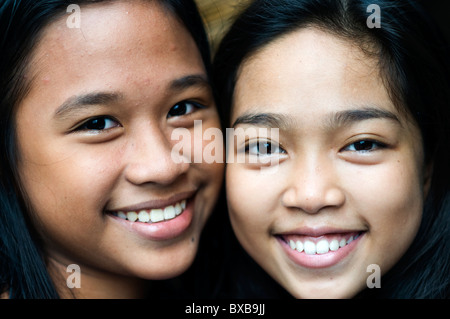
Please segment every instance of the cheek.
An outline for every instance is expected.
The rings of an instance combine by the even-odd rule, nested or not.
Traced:
[[[390,168],[382,168],[378,171],[374,171],[372,175],[367,177],[367,182],[359,184],[361,190],[364,190],[364,195],[359,191],[361,198],[366,197],[366,200],[360,200],[363,205],[365,201],[369,210],[371,205],[377,213],[367,217],[376,220],[385,220],[387,224],[394,221],[397,223],[408,223],[408,220],[417,219],[421,214],[423,202],[423,190],[421,185],[420,176],[417,169],[410,169],[401,165],[397,165]]]
[[[67,153],[71,156],[61,157],[53,156],[49,151],[46,157],[41,154],[33,154],[39,164],[24,158],[21,164],[21,176],[32,210],[31,216],[37,232],[41,235],[47,250],[52,252],[63,251],[65,255],[70,254],[75,254],[81,257],[90,255],[104,238],[105,234],[105,216],[102,211],[106,204],[120,168],[116,158],[111,152],[105,154],[99,153],[89,156],[80,149]]]
[[[28,149],[27,154],[23,158],[19,167],[22,183],[35,213],[40,220],[44,221],[64,223],[66,219],[83,221],[89,223],[101,216],[103,206],[108,199],[107,195],[112,188],[120,170],[120,166],[116,156],[112,156],[111,152],[94,152],[90,154],[85,152],[81,149],[77,149],[67,152],[68,156],[62,157],[48,149],[43,148],[38,152],[32,152],[32,149]]]
[[[201,126],[195,127],[189,134],[188,138],[183,139],[181,143],[181,147],[174,145],[172,149],[172,156],[181,149],[190,162],[190,169],[189,173],[192,178],[202,185],[202,192],[198,195],[202,199],[195,202],[198,208],[205,213],[203,215],[205,220],[212,212],[213,208],[219,195],[220,190],[223,184],[225,167],[223,137],[216,112],[213,117],[201,122]]]
[[[201,164],[193,164],[193,169],[190,174],[197,181],[202,184],[201,192],[197,193],[196,207],[201,214],[198,215],[199,229],[203,229],[205,221],[214,213],[214,208],[216,204],[223,184],[224,174],[224,163],[210,163],[212,164],[203,163]]]
[[[226,191],[230,217],[234,229],[238,237],[249,236],[256,237],[263,236],[270,231],[271,224],[274,217],[272,213],[277,205],[276,195],[276,187],[267,180],[269,175],[265,176],[256,171],[252,171],[244,169],[238,164],[228,164],[226,174]],[[264,185],[272,185],[269,187],[264,187]]]
[[[210,163],[216,163],[225,164],[225,159],[224,138],[223,133],[221,129],[218,115],[216,111],[210,111],[211,113],[210,118],[202,122],[202,135],[200,138],[199,134],[196,134],[196,129],[194,129],[194,136],[195,138],[194,143],[201,143],[202,147],[202,158],[203,162]]]
[[[376,258],[383,271],[387,270],[401,257],[410,245],[418,231],[423,211],[423,191],[421,181],[421,175],[417,166],[413,165],[405,165],[399,164],[375,169],[369,174],[363,173],[359,174],[359,182],[353,184],[359,186],[353,190],[351,199],[354,203],[368,227],[371,248],[367,250],[371,252],[370,258]]]

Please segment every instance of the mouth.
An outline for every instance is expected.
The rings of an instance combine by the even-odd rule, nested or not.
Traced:
[[[174,219],[175,218],[184,212],[187,206],[187,199],[184,199],[174,204],[159,208],[149,209],[145,209],[126,211],[115,211],[109,213],[114,216],[132,222],[153,223],[157,223]]]
[[[277,235],[275,236],[290,259],[299,265],[308,268],[325,268],[333,266],[339,263],[354,251],[361,241],[366,232],[364,231],[338,231],[319,234],[305,234],[297,233]]]
[[[303,252],[308,255],[318,255],[336,251],[348,245],[353,241],[358,239],[362,234],[364,232],[349,232],[351,233],[333,234],[329,234],[318,237],[302,236],[296,235],[292,235],[280,236],[281,240],[288,244],[291,249],[296,251],[300,253]]]
[[[166,200],[155,200],[107,211],[106,214],[111,217],[113,222],[118,225],[127,229],[145,239],[156,241],[163,241],[178,238],[188,232],[193,231],[191,225],[195,215],[195,201],[197,192],[186,192],[173,196]]]

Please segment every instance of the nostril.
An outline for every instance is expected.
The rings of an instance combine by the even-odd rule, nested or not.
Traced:
[[[311,185],[311,188],[307,185],[296,185],[291,187],[284,192],[281,199],[282,205],[288,208],[302,211],[309,214],[315,214],[325,208],[341,207],[345,203],[346,197],[344,192],[342,189],[333,186],[329,187],[320,187]]]

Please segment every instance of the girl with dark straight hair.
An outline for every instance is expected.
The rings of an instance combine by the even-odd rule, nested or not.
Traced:
[[[193,130],[195,120],[202,121],[202,129],[221,128],[210,83],[210,59],[209,46],[201,17],[193,0],[120,1],[2,0],[0,4],[0,234],[0,297],[7,298],[138,298],[163,295],[149,281],[173,278],[188,270],[196,255],[200,234],[214,207],[222,184],[223,163],[177,163],[171,159],[172,140],[171,133],[177,128]]]
[[[251,258],[291,295],[297,298],[341,298],[362,297],[385,298],[450,298],[450,192],[450,75],[448,46],[430,18],[416,1],[314,0],[255,0],[237,19],[221,43],[214,60],[214,80],[218,90],[219,107],[225,126],[257,129],[246,135],[243,143],[228,151],[232,154],[245,153],[248,161],[226,165],[226,190],[231,222],[237,238]],[[265,289],[256,272],[246,271],[247,277],[240,277],[239,267],[246,268],[246,262],[235,262],[239,285],[229,288],[243,296],[278,296]],[[258,132],[261,127],[279,129],[277,138]],[[275,163],[269,171],[268,162]]]

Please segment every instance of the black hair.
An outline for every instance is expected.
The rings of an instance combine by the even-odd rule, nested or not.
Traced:
[[[406,111],[419,126],[422,136],[426,163],[432,164],[433,170],[430,189],[425,201],[422,222],[415,240],[400,261],[383,277],[382,288],[363,291],[359,296],[395,298],[450,298],[450,248],[449,244],[450,204],[450,84],[449,47],[440,31],[418,1],[406,0],[255,0],[236,20],[220,44],[213,63],[214,82],[218,92],[218,105],[224,125],[229,125],[229,118],[233,105],[233,96],[239,70],[246,60],[277,38],[302,28],[315,27],[358,45],[366,54],[377,58],[381,76],[393,102],[400,111]],[[381,27],[370,28],[366,22],[372,13],[367,8],[372,4],[379,5],[381,12]]]
[[[38,237],[31,226],[28,214],[29,210],[21,188],[16,167],[17,151],[15,134],[14,113],[18,105],[27,93],[30,83],[27,79],[27,67],[34,48],[38,42],[46,26],[67,14],[67,9],[70,4],[85,5],[114,0],[0,0],[0,7],[0,172],[0,295],[6,292],[10,298],[59,298],[58,294],[47,269],[45,257],[39,243]],[[210,73],[210,49],[202,19],[196,5],[193,0],[158,0],[162,5],[178,19],[182,22],[193,38],[201,54],[208,76]]]

